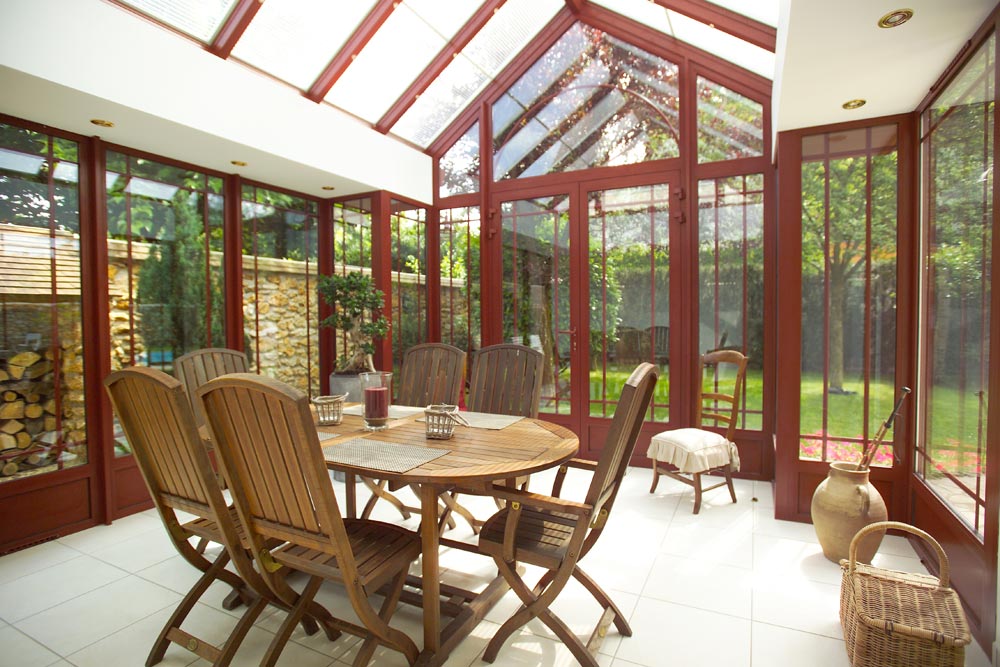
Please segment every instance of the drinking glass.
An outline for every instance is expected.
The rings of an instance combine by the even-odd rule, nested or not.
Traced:
[[[392,373],[381,371],[359,373],[363,397],[363,413],[366,430],[375,431],[387,428],[389,408],[391,397],[391,387]]]

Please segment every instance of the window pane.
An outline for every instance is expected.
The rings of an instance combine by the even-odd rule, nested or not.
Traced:
[[[319,393],[318,334],[318,298],[316,294],[317,250],[316,205],[313,201],[247,184],[243,189],[242,214],[243,236],[243,282],[244,342],[252,370],[290,384],[310,395]]]
[[[439,160],[439,197],[478,192],[480,185],[480,159],[479,122],[477,121]]]
[[[426,246],[426,210],[397,200],[391,200],[392,211],[390,219],[392,275],[392,303],[393,369],[397,374],[401,367],[403,354],[407,348],[427,341]]]
[[[205,43],[211,42],[219,28],[228,16],[237,0],[121,0],[121,1],[169,26],[188,34]]]
[[[717,349],[736,349],[749,357],[739,428],[757,430],[762,429],[763,383],[763,272],[764,262],[763,239],[763,174],[754,174],[699,182],[699,353]]]
[[[0,122],[0,300],[3,315],[0,324],[0,391],[3,395],[0,438],[0,483],[88,463],[81,296],[80,227],[77,151],[75,143]]]
[[[594,417],[612,418],[625,382],[638,363],[649,362],[658,365],[661,373],[653,399],[650,416],[653,421],[669,421],[669,185],[660,184],[594,192],[589,193],[589,349],[590,353],[589,414]]]
[[[599,30],[578,23],[571,28],[493,105],[494,177],[499,180],[662,159],[678,156],[678,67],[673,64],[614,38]]]
[[[440,214],[441,267],[441,340],[471,353],[481,347],[480,239],[480,215],[479,206],[443,209]]]
[[[333,206],[333,251],[334,273],[345,275],[350,272],[360,270],[370,275],[371,271],[372,215],[372,200],[366,196],[357,199],[335,202]],[[347,335],[342,331],[337,331],[335,337],[334,359],[338,359],[346,355],[348,350]]]
[[[763,130],[763,105],[702,77],[698,77],[698,162],[702,163],[762,155],[764,147]]]
[[[225,346],[223,284],[223,197],[208,189],[219,187],[218,179],[209,179],[204,174],[109,150],[106,173],[112,370],[136,364],[152,366],[171,374],[175,358],[203,347]],[[117,455],[129,454],[126,440],[118,434],[115,442]]]
[[[931,129],[925,140],[926,171],[929,179],[926,256],[923,280],[926,295],[924,317],[924,424],[917,443],[916,472],[952,511],[983,537],[987,495],[986,480],[989,391],[992,258],[995,41],[992,36],[930,108],[926,119]]]
[[[502,227],[503,325],[503,342],[527,345],[545,354],[540,407],[540,412],[568,414],[572,406],[570,357],[572,342],[570,327],[570,266],[569,197],[558,196],[503,202],[501,206]]]
[[[307,90],[374,6],[374,0],[358,0],[334,2],[330,0],[272,0],[263,4],[232,52],[234,56],[303,90]]]
[[[738,66],[770,79],[774,76],[774,54],[770,52],[708,25],[690,18],[678,12],[664,8],[648,0],[592,0],[596,3],[645,25],[709,53],[716,55]]]
[[[802,142],[811,149],[802,166],[802,344],[800,402],[800,459],[860,461],[861,450],[893,408],[895,391],[896,307],[896,261],[898,173],[895,125],[817,135]],[[891,467],[894,463],[891,433],[871,465]]]
[[[467,103],[538,33],[545,24],[564,4],[559,0],[508,0],[403,116],[392,128],[392,132],[425,148]]]

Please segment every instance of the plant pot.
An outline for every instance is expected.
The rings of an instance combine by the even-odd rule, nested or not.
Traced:
[[[885,503],[877,489],[869,482],[869,470],[856,470],[854,463],[836,462],[831,464],[827,479],[820,483],[812,497],[811,514],[818,540],[827,559],[839,564],[840,560],[848,558],[851,540],[858,531],[870,524],[887,520],[887,511]],[[870,563],[880,544],[885,531],[877,531],[864,538],[858,546],[857,562]]]
[[[354,403],[362,402],[362,394],[360,378],[357,374],[345,374],[331,373],[329,377],[330,393],[332,395],[346,394],[345,402]]]

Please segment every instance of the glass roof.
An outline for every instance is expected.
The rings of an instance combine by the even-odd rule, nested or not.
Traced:
[[[233,37],[232,57],[329,103],[376,125],[384,118],[390,133],[426,149],[561,9],[598,5],[772,80],[775,60],[770,51],[649,0],[508,0],[494,3],[499,6],[474,35],[464,27],[488,2],[484,0],[376,0],[262,0],[258,6],[238,5],[237,0],[114,0],[214,48],[220,34]],[[771,28],[777,24],[778,0],[708,0],[712,4]],[[441,65],[427,73],[427,68],[445,53],[451,60],[407,108],[400,98],[417,80],[427,80]],[[613,94],[597,112],[615,115]],[[326,70],[333,61],[343,62],[350,55],[346,69]],[[237,16],[253,17],[241,35]],[[358,45],[356,53],[340,53],[348,42]]]
[[[197,39],[207,44],[213,38],[235,4],[237,0],[120,0],[125,4]]]

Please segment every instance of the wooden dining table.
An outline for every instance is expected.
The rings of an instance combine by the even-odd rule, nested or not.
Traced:
[[[404,447],[429,448],[445,451],[444,455],[400,473],[328,460],[328,467],[346,474],[346,514],[357,517],[355,475],[387,479],[392,490],[410,485],[419,494],[421,515],[422,569],[420,579],[411,582],[421,589],[421,595],[411,592],[403,599],[423,606],[424,641],[417,665],[442,665],[457,645],[469,634],[509,588],[499,575],[478,593],[443,584],[440,580],[439,549],[443,545],[476,552],[475,545],[440,537],[438,521],[440,495],[453,489],[489,495],[495,482],[534,473],[557,466],[577,455],[578,437],[565,427],[537,419],[524,418],[499,430],[457,426],[452,438],[445,440],[428,439],[421,412],[390,420],[387,430],[372,432],[365,431],[362,416],[345,414],[341,425],[317,426],[324,452],[358,438]],[[442,626],[442,614],[452,619]]]

